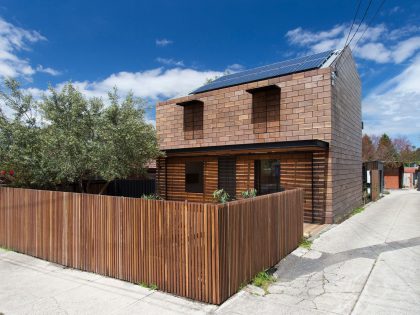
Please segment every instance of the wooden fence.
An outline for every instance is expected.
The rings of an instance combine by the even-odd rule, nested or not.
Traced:
[[[50,191],[8,188],[0,188],[0,245],[27,254],[70,267],[100,274],[136,283],[155,284],[160,290],[210,303],[220,304],[237,291],[241,284],[248,282],[256,273],[273,265],[297,247],[303,233],[303,190],[297,189],[250,199],[231,202],[225,205],[170,201],[161,201]]]

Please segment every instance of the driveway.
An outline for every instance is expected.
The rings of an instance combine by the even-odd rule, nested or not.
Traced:
[[[9,251],[0,250],[0,313],[11,314],[200,314],[209,313],[232,314],[420,314],[420,191],[396,191],[371,205],[363,212],[354,216],[340,225],[334,226],[314,241],[311,251],[299,248],[277,265],[277,281],[269,287],[267,294],[250,285],[219,307],[195,302],[114,279],[66,268],[31,257]]]
[[[276,275],[278,279],[269,289],[269,294],[263,296],[250,286],[220,307],[217,312],[224,314],[378,314],[420,314],[420,192],[412,191],[395,191],[390,195],[367,207],[365,211],[352,217],[348,220],[324,233],[314,241],[311,250],[298,249],[279,263]]]

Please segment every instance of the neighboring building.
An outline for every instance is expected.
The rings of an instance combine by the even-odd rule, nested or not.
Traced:
[[[384,169],[384,183],[385,189],[399,189],[403,188],[403,180],[404,168],[401,164],[400,166],[385,166]]]
[[[364,201],[365,203],[369,201],[375,201],[379,199],[381,193],[383,193],[384,187],[384,166],[383,162],[379,161],[370,161],[363,163],[363,185]]]
[[[331,51],[278,63],[221,77],[201,87],[187,96],[158,103],[156,110],[156,123],[160,148],[167,156],[157,161],[157,192],[166,199],[211,202],[213,191],[223,187],[232,197],[241,198],[241,192],[255,187],[260,195],[300,187],[305,190],[305,222],[336,222],[362,203],[361,150],[362,127],[361,120],[361,84],[350,49],[345,49],[341,54],[337,51]]]
[[[415,183],[416,177],[417,167],[404,167],[403,182],[403,187],[412,189],[415,187]]]

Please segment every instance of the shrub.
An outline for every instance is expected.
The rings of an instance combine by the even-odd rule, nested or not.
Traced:
[[[256,197],[257,193],[257,190],[253,188],[242,192],[241,194],[243,198],[252,198]]]
[[[143,199],[152,200],[162,200],[164,199],[157,194],[144,194],[140,197]]]
[[[230,196],[224,189],[220,189],[213,192],[213,199],[218,202],[223,204],[229,201],[230,200]]]

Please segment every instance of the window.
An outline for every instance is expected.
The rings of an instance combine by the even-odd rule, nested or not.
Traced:
[[[271,160],[255,160],[255,166],[254,164],[255,172],[255,187],[259,195],[267,194],[282,191],[280,184],[280,160],[270,159]]]
[[[198,193],[203,193],[203,178],[204,162],[202,161],[195,161],[191,162],[186,162],[185,165],[185,191],[187,192]]]
[[[184,106],[184,139],[186,140],[199,139],[203,138],[203,103],[198,101],[193,101]]]
[[[279,131],[280,121],[280,91],[279,86],[274,85],[264,87],[248,90],[246,91],[252,94],[252,122],[254,130],[254,133],[262,133]]]
[[[236,191],[236,158],[229,156],[223,156],[218,158],[218,189],[224,189],[231,197],[235,197]]]

